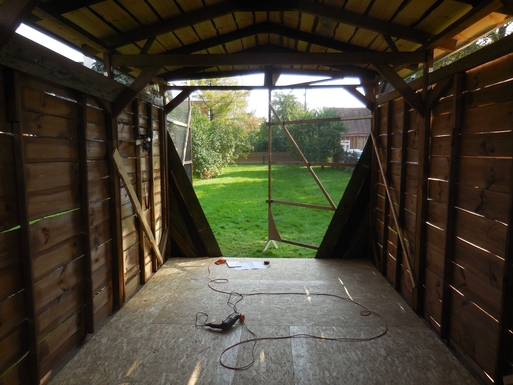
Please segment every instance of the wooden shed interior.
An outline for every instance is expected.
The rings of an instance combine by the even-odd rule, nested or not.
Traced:
[[[512,384],[513,368],[513,34],[434,70],[433,66],[485,34],[504,25],[513,15],[513,1],[507,0],[0,0],[0,384],[46,384],[91,335],[95,334],[171,257],[219,257],[221,253],[167,129],[172,115],[197,87],[172,85],[178,81],[264,73],[262,88],[274,89],[280,74],[320,75],[330,78],[359,77],[363,93],[354,86],[345,87],[373,113],[372,134],[318,251],[317,258],[368,257],[391,285],[482,384]],[[22,22],[104,64],[104,75],[76,63],[14,33]],[[134,77],[129,85],[114,80],[118,73]],[[172,98],[165,92],[177,88]]]

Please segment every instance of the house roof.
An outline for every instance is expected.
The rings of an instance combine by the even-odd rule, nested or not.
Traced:
[[[371,119],[367,119],[347,120],[343,122],[347,130],[343,135],[347,136],[351,136],[356,134],[369,135],[371,131]],[[335,108],[336,113],[341,117],[347,117],[370,116],[372,112],[366,108]]]

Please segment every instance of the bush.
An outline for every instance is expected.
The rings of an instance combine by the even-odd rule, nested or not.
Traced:
[[[236,121],[224,120],[210,120],[208,116],[204,114],[194,105],[192,115],[192,144],[194,173],[201,178],[211,178],[219,175],[226,166],[231,163],[240,156],[246,156],[254,149],[249,143],[248,133]]]

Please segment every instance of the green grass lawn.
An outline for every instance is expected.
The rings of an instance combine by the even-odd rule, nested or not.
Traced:
[[[315,256],[316,250],[296,246],[278,242],[278,250],[271,245],[266,252],[262,253],[267,240],[267,193],[268,189],[267,172],[267,165],[231,165],[225,169],[223,174],[213,179],[194,179],[194,188],[224,255],[230,257],[284,257],[307,258]],[[276,204],[272,204],[273,216],[280,235],[284,239],[319,246],[334,212],[330,211]],[[328,206],[328,202],[306,167],[274,165],[272,175],[272,199]],[[313,167],[316,173],[337,206],[353,170],[348,171],[329,167]]]

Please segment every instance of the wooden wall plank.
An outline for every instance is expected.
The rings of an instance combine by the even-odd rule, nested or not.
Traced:
[[[25,134],[30,134],[39,136],[61,138],[77,138],[77,132],[76,121],[72,119],[49,115],[39,112],[24,111],[23,116],[23,120],[21,124],[22,132]]]
[[[90,228],[90,238],[89,240],[91,249],[96,248],[110,240],[112,238],[111,229],[111,220],[107,220],[97,225]]]
[[[452,308],[450,329],[449,334],[451,339],[465,351],[483,370],[492,375],[495,367],[495,348],[497,341],[498,324],[496,320],[487,315],[471,302],[456,291],[452,290],[451,295]]]
[[[33,265],[33,275],[35,280],[39,280],[60,267],[64,266],[83,255],[82,239],[80,234],[76,234],[65,240],[39,253],[36,253],[31,256]]]
[[[508,215],[509,195],[504,193],[497,192],[486,189],[473,186],[463,185],[459,185],[458,194],[456,198],[456,204],[463,209],[483,216],[487,218],[497,220],[508,224]]]
[[[0,340],[18,325],[22,323],[26,319],[25,302],[25,296],[23,291],[19,291],[13,295],[11,295],[5,299],[0,302]]]
[[[110,178],[106,178],[94,181],[89,181],[87,185],[90,202],[96,202],[105,200],[110,197],[109,184]]]
[[[25,321],[20,324],[10,333],[0,339],[0,372],[3,373],[5,372],[26,354],[29,348],[26,336],[28,332],[27,327],[27,321]]]
[[[27,383],[30,379],[30,365],[28,357],[24,357],[17,363],[7,372],[0,378],[0,385],[22,384]]]
[[[93,272],[105,264],[110,261],[111,257],[112,249],[112,239],[107,242],[102,244],[97,247],[92,249],[91,259],[92,269]]]
[[[83,309],[85,305],[84,299],[85,295],[85,286],[83,281],[75,283],[72,287],[68,287],[67,290],[44,306],[38,311],[38,339],[40,340],[69,317],[81,309]]]
[[[28,203],[28,207],[27,207],[29,220],[33,220],[54,214],[76,209],[80,207],[80,184],[74,184],[72,185],[59,187],[43,190],[35,191],[27,194]]]
[[[503,259],[462,239],[456,239],[454,253],[453,261],[467,270],[474,275],[479,276],[481,281],[496,288],[501,289],[502,287],[502,277],[504,273],[504,263]]]
[[[61,98],[55,97],[41,91],[28,88],[22,88],[21,97],[22,108],[27,111],[39,113],[46,115],[50,115],[70,119],[76,119],[76,111],[75,104],[67,100]]]
[[[52,217],[41,220],[30,226],[30,249],[32,255],[48,249],[53,246],[76,235],[81,233],[81,214],[80,209],[54,217]]]
[[[499,222],[495,221],[472,214],[462,210],[456,210],[455,215],[455,227],[456,236],[501,257],[504,257],[505,247],[506,243],[507,226]]]
[[[25,140],[26,162],[72,162],[78,160],[78,148],[76,140],[63,139],[57,138],[49,138],[27,137]]]
[[[56,162],[54,163],[28,163],[26,166],[27,192],[31,192],[51,189],[76,184],[79,182],[78,162]]]
[[[462,129],[462,133],[465,134],[490,133],[511,131],[511,119],[513,119],[513,101],[508,101],[491,104],[488,104],[474,108],[470,108],[466,110],[466,118],[464,121]]]
[[[112,279],[112,274],[113,274],[111,262],[110,261],[100,267],[93,272],[92,280],[93,284],[93,293],[97,293],[101,291],[101,290],[109,285]]]
[[[84,271],[83,267],[84,261],[84,257],[81,256],[67,265],[61,267],[34,283],[34,293],[36,309],[36,312],[38,312],[52,301],[59,298],[69,290],[73,290],[74,287],[84,280]]]
[[[56,329],[43,340],[40,342],[41,362],[41,372],[46,374],[52,371],[57,371],[74,355],[80,346],[86,335],[85,326],[82,312],[77,312],[67,319]]]

